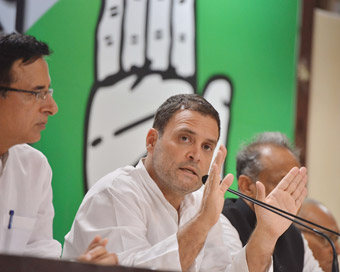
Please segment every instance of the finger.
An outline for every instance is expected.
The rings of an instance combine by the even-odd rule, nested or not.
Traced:
[[[302,178],[302,179],[295,190],[293,191],[292,196],[296,201],[298,199],[305,188],[307,183],[307,175],[304,175]]]
[[[262,202],[266,201],[265,200],[266,195],[265,194],[265,188],[262,182],[258,181],[256,183],[256,188],[257,190],[256,195],[256,199]]]
[[[93,261],[94,263],[102,265],[117,265],[118,263],[118,258],[116,254],[112,253],[108,253]]]
[[[108,240],[107,238],[103,239],[98,235],[97,234],[90,244],[85,252],[80,257],[79,255],[78,261],[82,261],[87,262],[91,261],[95,258],[102,254],[106,253],[106,249],[105,248],[108,242]]]
[[[210,186],[211,187],[214,185],[212,184],[217,184],[219,183],[219,179],[217,174],[216,173],[218,172],[218,168],[216,163],[215,163],[211,166],[210,173],[207,180],[206,179],[205,187],[204,191],[210,190]]]
[[[101,253],[98,251],[101,250],[102,247],[106,252],[106,246],[108,242],[108,239],[106,238],[102,239],[100,238],[102,237],[98,236],[100,240],[96,240],[96,243],[93,243],[93,245],[90,251],[88,252],[93,255],[91,252],[95,249],[97,254]],[[97,237],[96,235],[95,239]]]
[[[214,160],[214,163],[216,163],[218,167],[218,169],[219,171],[222,166],[224,161],[227,154],[227,151],[224,145],[220,145],[219,148],[219,149],[216,156]]]
[[[222,181],[220,185],[221,190],[225,193],[228,188],[232,185],[234,178],[234,176],[232,174],[228,174]]]
[[[124,71],[129,72],[133,66],[139,67],[143,67],[145,63],[145,44],[146,39],[145,34],[146,23],[147,5],[147,0],[142,0],[138,1],[126,1],[124,24],[123,49],[122,47],[122,67]]]
[[[88,251],[80,256],[79,256],[77,260],[80,262],[89,262],[93,263],[96,262],[103,256],[108,253],[107,252],[106,249],[101,246],[98,246],[93,249],[89,251]]]
[[[84,254],[80,255],[77,259],[78,262],[90,262],[92,258],[92,256],[88,254]]]
[[[87,255],[91,256],[90,260],[94,260],[99,258],[104,255],[108,253],[107,252],[106,248],[100,245],[101,246],[97,246],[89,251],[86,255]]]
[[[308,191],[306,187],[305,186],[301,193],[299,197],[297,198],[295,202],[297,209],[301,209],[300,208],[307,195],[307,193]]]
[[[97,52],[96,56],[97,66],[97,81],[101,81],[111,75],[118,73],[120,70],[120,49],[122,30],[123,13],[124,9],[123,0],[108,0],[106,1],[102,1],[103,5],[100,17],[99,18],[97,32]]]
[[[302,167],[304,168],[299,169],[298,172],[298,173],[288,185],[286,191],[291,194],[300,187],[304,187],[305,185],[301,183],[306,175],[306,168]]]
[[[286,191],[291,184],[294,180],[299,174],[300,173],[298,168],[297,167],[293,167],[279,183],[276,188]]]
[[[101,240],[101,236],[97,235],[96,235],[89,245],[86,251],[86,252],[94,248],[99,245],[99,244]]]
[[[100,243],[103,247],[107,247],[106,246],[108,242],[108,239],[106,238],[105,238],[101,240]]]
[[[299,191],[300,191],[300,193],[294,196],[295,200],[295,201],[297,208],[300,208],[301,205],[305,198],[306,198],[307,194],[307,190],[306,186],[307,182],[307,175],[305,175],[302,182],[301,183],[300,187],[296,190]]]
[[[307,175],[307,171],[308,172],[306,167],[301,167],[300,170],[300,172],[304,174],[305,175]]]
[[[173,41],[172,39],[171,62],[172,66],[176,69],[177,74],[184,77],[194,76],[196,71],[195,68],[195,32],[195,9],[194,0],[174,0],[173,5],[172,27],[173,31],[172,33]]]
[[[147,47],[146,51],[147,57],[151,62],[150,66],[152,70],[165,71],[169,68],[170,42],[171,35],[170,30],[170,11],[172,7],[170,0],[164,1],[154,0],[149,1],[148,20],[147,43]]]
[[[212,186],[208,184],[214,184],[217,186],[220,182],[220,174],[222,169],[223,163],[225,159],[227,151],[225,147],[222,145],[221,144],[217,153],[211,168],[209,176],[207,181],[207,185],[210,186]],[[211,183],[210,181],[211,179]]]

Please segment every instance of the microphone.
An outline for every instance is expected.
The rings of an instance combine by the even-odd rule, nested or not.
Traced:
[[[323,237],[329,242],[331,246],[333,251],[333,255],[332,272],[339,272],[339,268],[336,250],[335,246],[332,240],[324,233],[318,230],[304,224],[301,222],[305,222],[309,224],[317,227],[326,231],[337,235],[340,236],[340,233],[338,233],[325,227],[312,222],[300,217],[278,208],[245,195],[239,192],[232,189],[227,189],[227,191],[242,198],[247,200],[272,212],[289,220],[310,230]],[[208,175],[206,175],[202,177],[202,183],[205,184],[208,178]]]

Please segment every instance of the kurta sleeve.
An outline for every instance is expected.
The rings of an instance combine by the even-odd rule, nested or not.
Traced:
[[[210,231],[206,240],[204,248],[203,247],[204,252],[202,261],[199,268],[195,271],[216,271],[239,272],[248,272],[244,249],[241,248],[240,252],[232,257],[230,250],[226,244],[226,242],[222,239],[223,235],[223,230],[221,222],[219,220]],[[199,261],[199,256],[196,260],[196,262]]]
[[[75,258],[81,254],[96,235],[108,238],[107,251],[117,253],[120,265],[158,269],[164,269],[177,271],[181,270],[178,249],[177,235],[174,233],[165,237],[158,237],[162,233],[154,233],[155,240],[160,240],[152,245],[149,241],[150,237],[147,237],[147,229],[149,224],[159,224],[157,217],[154,221],[148,220],[144,216],[147,211],[141,207],[138,201],[138,196],[131,192],[124,194],[115,190],[106,189],[84,200],[76,216],[74,223],[70,232],[66,235],[64,247],[63,258]]]
[[[232,260],[230,264],[227,266],[227,270],[225,271],[231,272],[244,271],[248,271],[248,267],[246,257],[246,247],[247,246],[243,247],[237,231],[232,225],[228,219],[222,214],[220,216],[220,222],[222,227],[223,235],[223,241],[224,243],[227,247],[231,255]]]
[[[52,202],[52,189],[51,185],[52,173],[51,169],[47,161],[46,157],[42,156],[42,159],[39,164],[34,170],[36,174],[35,186],[40,185],[41,192],[40,193],[41,199],[39,205],[35,223],[32,233],[25,248],[24,254],[29,255],[47,258],[60,258],[61,254],[61,245],[58,241],[53,239],[53,226],[54,210]]]

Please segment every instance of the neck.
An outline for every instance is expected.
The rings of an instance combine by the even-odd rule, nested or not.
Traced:
[[[11,134],[10,136],[6,128],[3,130],[0,129],[0,156],[1,156],[6,153],[9,149],[11,147],[15,144],[15,142]],[[3,125],[1,122],[1,126]]]
[[[179,215],[180,206],[184,198],[184,197],[176,195],[175,195],[172,193],[167,193],[163,190],[161,189],[159,185],[158,186],[161,190],[164,196],[171,205],[175,208]]]
[[[184,196],[176,194],[176,192],[174,192],[170,189],[161,184],[163,183],[158,181],[160,180],[159,179],[153,169],[151,159],[148,155],[144,162],[144,164],[145,168],[152,179],[156,184],[161,191],[166,200],[176,209],[179,214],[179,209],[182,202],[184,198]]]
[[[0,140],[0,156],[4,155],[8,150],[8,149],[11,147],[7,145],[3,142],[1,141],[3,140]]]

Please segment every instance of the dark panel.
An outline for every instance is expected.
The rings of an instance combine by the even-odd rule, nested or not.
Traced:
[[[301,150],[301,164],[306,166],[306,152],[307,132],[308,112],[309,104],[310,82],[311,60],[312,44],[312,40],[314,16],[314,9],[316,5],[316,0],[302,0],[302,8],[300,32],[300,40],[299,57],[297,73],[297,97],[296,112],[295,135],[295,143],[297,147]]]
[[[48,271],[49,272],[89,272],[146,272],[157,271],[155,270],[141,269],[137,268],[133,268],[118,266],[102,266],[91,264],[87,264],[76,262],[64,261],[58,260],[44,259],[32,257],[28,257],[7,255],[0,255],[0,272],[7,272],[44,272]]]

